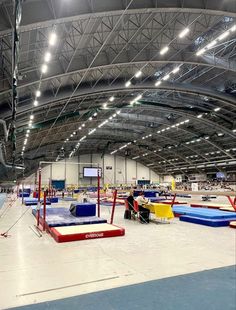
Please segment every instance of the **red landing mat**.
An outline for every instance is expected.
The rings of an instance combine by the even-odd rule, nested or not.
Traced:
[[[68,242],[72,241],[92,239],[99,238],[105,238],[109,237],[122,236],[125,234],[125,230],[123,228],[113,225],[105,223],[103,224],[94,224],[84,225],[68,226],[54,227],[50,227],[50,232],[55,241],[60,242]]]

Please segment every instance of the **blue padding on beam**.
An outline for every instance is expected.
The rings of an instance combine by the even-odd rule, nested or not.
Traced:
[[[201,208],[194,208],[183,206],[179,206],[177,205],[172,207],[172,209],[174,213],[191,216],[200,218],[217,219],[236,219],[236,212],[232,212],[217,210],[213,209]]]
[[[180,216],[180,221],[181,221],[198,224],[207,226],[216,227],[220,227],[229,226],[229,224],[230,220],[224,219],[210,219],[202,218],[187,216]]]
[[[49,227],[53,227],[68,226],[74,225],[93,224],[105,223],[108,221],[104,219],[96,217],[97,216],[83,217],[74,217],[67,208],[49,208],[51,209],[46,209],[46,222]],[[33,208],[32,212],[36,217],[37,210]],[[40,215],[42,218],[43,214],[43,209],[40,209]]]

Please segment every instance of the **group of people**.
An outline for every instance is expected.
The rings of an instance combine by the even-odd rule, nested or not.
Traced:
[[[144,196],[144,192],[140,192],[138,196],[135,199],[134,196],[134,192],[130,190],[130,194],[127,199],[129,210],[131,214],[133,217],[137,215],[137,211],[135,209],[134,205],[134,201],[136,201],[138,205],[139,219],[141,223],[149,223],[149,219],[150,211],[148,208],[145,208],[145,205],[148,204],[149,200]]]

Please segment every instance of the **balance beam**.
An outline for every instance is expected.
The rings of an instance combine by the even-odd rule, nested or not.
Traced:
[[[174,195],[174,198],[172,204],[174,204],[175,198],[177,194],[183,194],[200,195],[210,195],[223,196],[227,197],[231,205],[234,209],[236,212],[236,191],[226,191],[222,192],[212,191],[186,191],[176,190],[174,191],[169,191],[171,192],[169,193]],[[233,196],[234,196],[234,199],[230,198]]]

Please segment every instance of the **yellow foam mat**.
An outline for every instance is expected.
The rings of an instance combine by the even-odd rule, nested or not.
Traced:
[[[111,231],[119,229],[117,227],[110,224],[105,223],[103,224],[95,224],[81,225],[71,226],[55,227],[56,230],[62,235],[68,235],[73,234],[86,233],[104,231]]]

